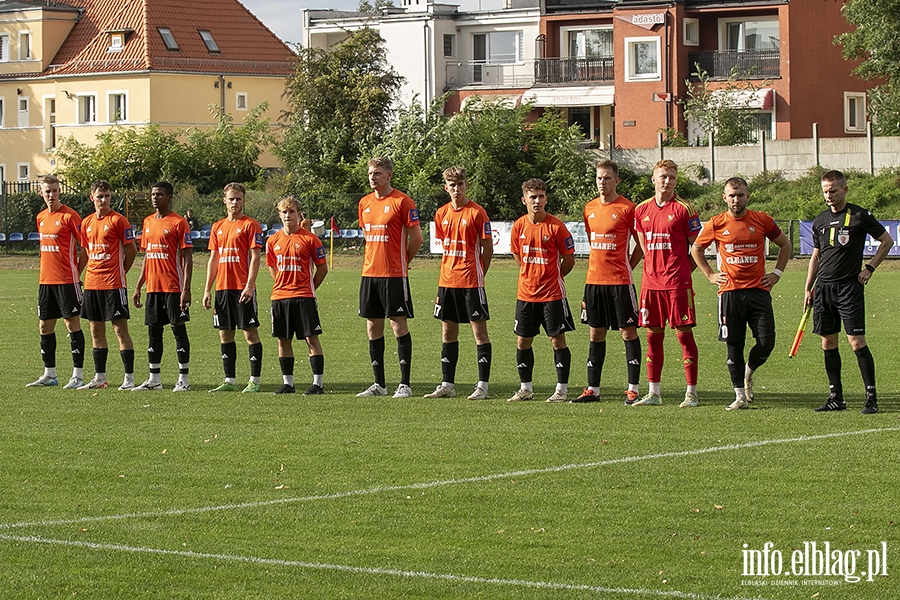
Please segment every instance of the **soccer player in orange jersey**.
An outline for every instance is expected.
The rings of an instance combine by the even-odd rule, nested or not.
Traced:
[[[546,212],[547,196],[546,183],[539,179],[529,179],[522,184],[523,196],[522,201],[528,213],[517,220],[511,230],[511,250],[520,269],[518,278],[516,311],[514,331],[517,337],[516,363],[520,380],[520,389],[507,401],[512,402],[532,400],[534,395],[532,381],[534,364],[533,339],[543,327],[551,342],[557,374],[556,389],[546,402],[565,402],[567,398],[567,387],[571,363],[571,354],[566,343],[565,332],[574,330],[575,326],[567,301],[564,278],[574,267],[574,241],[570,233],[560,220]]]
[[[151,200],[156,212],[144,219],[141,240],[141,249],[145,252],[142,268],[132,299],[135,307],[142,308],[141,290],[145,283],[147,287],[145,323],[148,327],[148,347],[149,379],[131,390],[138,392],[162,389],[160,374],[163,351],[163,331],[166,324],[171,325],[176,343],[176,354],[179,367],[179,376],[172,392],[189,391],[189,374],[190,344],[185,323],[190,320],[189,309],[191,301],[192,255],[192,242],[189,227],[186,220],[170,208],[175,189],[167,182],[158,182],[151,188]]]
[[[92,352],[95,369],[94,378],[78,389],[102,389],[108,387],[106,369],[108,354],[108,344],[106,334],[106,321],[111,322],[118,342],[120,356],[124,366],[124,378],[119,390],[131,390],[134,386],[134,349],[128,326],[130,315],[126,285],[126,275],[132,266],[137,252],[133,228],[125,217],[111,208],[111,186],[106,180],[96,180],[91,185],[91,199],[96,210],[82,221],[81,249],[79,267],[85,269],[83,315],[89,321],[92,340]]]
[[[256,281],[260,265],[260,251],[264,242],[261,227],[257,221],[245,215],[243,211],[246,189],[241,183],[230,183],[225,186],[223,202],[228,216],[213,225],[208,246],[210,253],[202,303],[205,309],[213,308],[212,288],[215,283],[215,293],[213,323],[219,334],[225,381],[209,392],[236,391],[236,349],[235,330],[240,328],[249,347],[250,379],[242,393],[259,392],[262,363],[262,345],[258,331],[259,324],[256,291]]]
[[[40,179],[40,194],[47,207],[36,216],[37,231],[40,235],[40,260],[38,310],[41,353],[45,371],[36,381],[29,383],[26,387],[58,386],[56,366],[56,339],[55,328],[58,318],[63,319],[69,335],[74,367],[72,375],[64,388],[73,389],[83,386],[83,368],[85,344],[80,321],[82,298],[78,260],[81,219],[77,212],[60,202],[60,183],[55,177],[48,175]]]
[[[767,361],[775,345],[775,322],[770,290],[780,279],[792,252],[791,242],[770,216],[764,213],[747,209],[749,195],[747,182],[738,176],[725,181],[723,197],[727,207],[726,211],[711,218],[704,226],[691,248],[691,254],[699,269],[710,282],[718,288],[718,339],[727,343],[727,365],[737,399],[728,406],[727,410],[747,409],[753,399],[752,378],[754,371]],[[780,247],[775,266],[771,274],[766,272],[766,239]],[[718,272],[712,271],[703,251],[715,241],[720,259]],[[744,362],[744,345],[748,325],[756,342],[749,354],[749,361]]]
[[[492,349],[487,329],[489,314],[483,280],[492,259],[493,245],[490,221],[485,210],[466,196],[467,182],[465,169],[455,166],[444,170],[445,189],[450,196],[450,202],[438,209],[434,217],[436,238],[440,240],[443,247],[437,298],[435,304],[434,316],[442,321],[442,348],[441,355],[442,383],[425,398],[455,397],[455,375],[459,353],[458,333],[460,323],[470,323],[476,343],[476,354],[479,380],[475,390],[468,398],[474,400],[487,399],[492,353]]]
[[[412,353],[412,344],[407,321],[414,316],[407,274],[408,265],[423,243],[416,205],[410,197],[392,187],[393,163],[388,157],[375,157],[368,162],[368,180],[373,192],[360,199],[358,207],[358,221],[365,234],[365,254],[359,296],[359,316],[366,319],[369,350],[375,382],[357,397],[382,396],[387,394],[384,367],[385,342],[384,337],[385,318],[389,319],[397,342],[400,371],[400,381],[393,398],[411,397],[410,376]]]
[[[660,392],[666,322],[676,330],[679,343],[682,347],[684,369],[687,387],[681,407],[693,407],[699,404],[697,393],[698,353],[692,330],[696,321],[691,274],[695,266],[690,254],[690,247],[701,228],[698,214],[692,206],[676,196],[677,166],[672,160],[660,160],[654,167],[652,178],[655,190],[654,196],[635,207],[635,226],[644,255],[644,260],[640,299],[639,325],[647,328],[647,368],[649,393],[631,406],[657,405],[662,403]]]
[[[317,306],[316,289],[320,286],[328,272],[325,251],[319,238],[301,226],[300,202],[291,196],[280,201],[277,205],[283,228],[267,239],[266,263],[274,282],[271,295],[272,336],[278,338],[279,361],[283,378],[283,384],[276,394],[296,393],[293,378],[294,356],[292,341],[294,337],[305,339],[308,347],[309,360],[313,375],[313,384],[304,394],[309,395],[323,394],[324,356],[319,336],[322,332]]]
[[[625,392],[625,404],[631,404],[637,400],[641,358],[640,341],[637,334],[638,310],[632,272],[643,256],[634,227],[634,203],[618,193],[619,174],[618,165],[610,160],[603,160],[596,165],[596,184],[600,195],[586,204],[583,211],[585,230],[590,246],[590,252],[580,321],[590,326],[590,338],[587,365],[588,386],[581,395],[572,401],[577,403],[598,401],[602,371],[606,354],[606,337],[609,329],[620,330],[625,346],[628,386]],[[634,240],[633,250],[629,253],[629,243]]]

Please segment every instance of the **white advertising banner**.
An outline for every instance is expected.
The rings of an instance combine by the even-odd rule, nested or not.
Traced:
[[[494,255],[511,255],[510,235],[513,221],[491,221]],[[564,222],[572,235],[575,243],[575,255],[588,255],[590,248],[585,232],[583,222]],[[442,245],[435,235],[435,225],[433,221],[429,223],[430,253],[437,254],[442,254]]]

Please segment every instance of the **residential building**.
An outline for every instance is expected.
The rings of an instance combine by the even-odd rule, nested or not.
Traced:
[[[589,142],[598,147],[640,148],[656,146],[659,132],[669,129],[684,134],[692,144],[707,137],[695,123],[686,122],[682,102],[689,98],[688,87],[696,84],[696,65],[708,73],[711,87],[720,89],[750,81],[755,91],[741,100],[740,108],[754,112],[756,128],[752,135],[784,140],[811,137],[814,122],[821,137],[864,136],[866,129],[866,91],[872,84],[854,77],[851,72],[856,63],[844,60],[833,38],[850,28],[841,14],[841,3],[816,0],[684,0],[661,2],[650,0],[540,0],[539,8],[528,0],[511,0],[503,10],[462,13],[455,7],[422,0],[403,0],[401,6],[375,15],[329,11],[304,11],[304,44],[326,48],[344,38],[344,31],[367,25],[378,29],[387,44],[392,65],[407,79],[403,102],[416,94],[426,102],[444,92],[452,92],[444,112],[457,112],[471,95],[505,98],[512,102],[531,101],[539,112],[551,106],[561,109],[570,124],[578,124]]]
[[[97,133],[115,125],[129,127],[155,123],[166,129],[214,126],[217,111],[224,110],[240,124],[249,110],[263,102],[269,102],[268,115],[276,119],[284,106],[281,96],[295,54],[236,0],[130,0],[124,3],[111,0],[19,1],[0,1],[0,180],[29,180],[56,170],[55,150],[60,141],[71,136],[82,143],[93,144]]]

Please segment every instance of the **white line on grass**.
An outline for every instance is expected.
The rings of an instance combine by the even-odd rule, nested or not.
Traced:
[[[327,494],[183,509],[175,509],[66,519],[0,524],[0,530],[19,528],[51,526],[132,519],[187,515],[229,510],[237,510],[293,503],[335,499],[389,492],[418,490],[444,486],[483,482],[511,478],[636,462],[664,458],[691,456],[771,445],[810,441],[874,433],[900,431],[900,427],[892,427],[833,433],[789,438],[755,441],[674,452],[665,452],[585,463],[571,464],[455,479],[449,479],[393,486],[382,486]]]
[[[710,595],[672,590],[658,590],[597,586],[591,585],[480,577],[452,574],[382,568],[361,567],[349,565],[263,558],[259,557],[206,553],[162,549],[114,544],[104,544],[79,541],[54,539],[32,536],[16,536],[0,534],[0,540],[65,546],[118,552],[137,553],[183,557],[193,559],[208,559],[287,567],[346,572],[358,574],[381,575],[446,581],[460,583],[488,584],[571,591],[580,591],[648,597],[679,598],[696,600],[752,600],[747,598]],[[759,600],[759,596],[752,599]]]

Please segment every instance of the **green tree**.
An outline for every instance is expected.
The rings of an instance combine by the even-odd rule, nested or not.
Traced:
[[[754,116],[751,110],[755,92],[769,84],[767,80],[758,85],[747,79],[748,73],[741,71],[736,67],[723,85],[715,88],[711,86],[708,72],[695,65],[696,71],[691,75],[699,81],[686,80],[688,99],[683,102],[685,117],[696,122],[706,135],[713,132],[715,144],[723,146],[742,144],[753,141]],[[705,139],[700,139],[701,146],[709,142]]]
[[[274,149],[285,168],[292,172],[295,184],[308,191],[320,192],[349,191],[360,189],[352,180],[353,166],[361,156],[364,148],[370,148],[380,142],[392,122],[395,106],[403,79],[388,62],[384,41],[376,30],[366,27],[351,33],[332,49],[302,48],[297,57],[293,72],[288,78],[284,94],[290,108],[281,117],[286,126],[283,141]]]
[[[375,0],[371,3],[367,0],[360,0],[357,11],[362,13],[371,14],[379,14],[383,8],[394,7],[394,4],[392,0]]]
[[[869,90],[869,110],[876,133],[883,135],[900,135],[900,21],[897,17],[900,12],[900,0],[851,0],[842,6],[842,13],[848,22],[855,26],[854,30],[837,36],[834,42],[843,46],[843,56],[849,60],[863,60],[852,72],[864,79],[882,79],[886,82]]]

